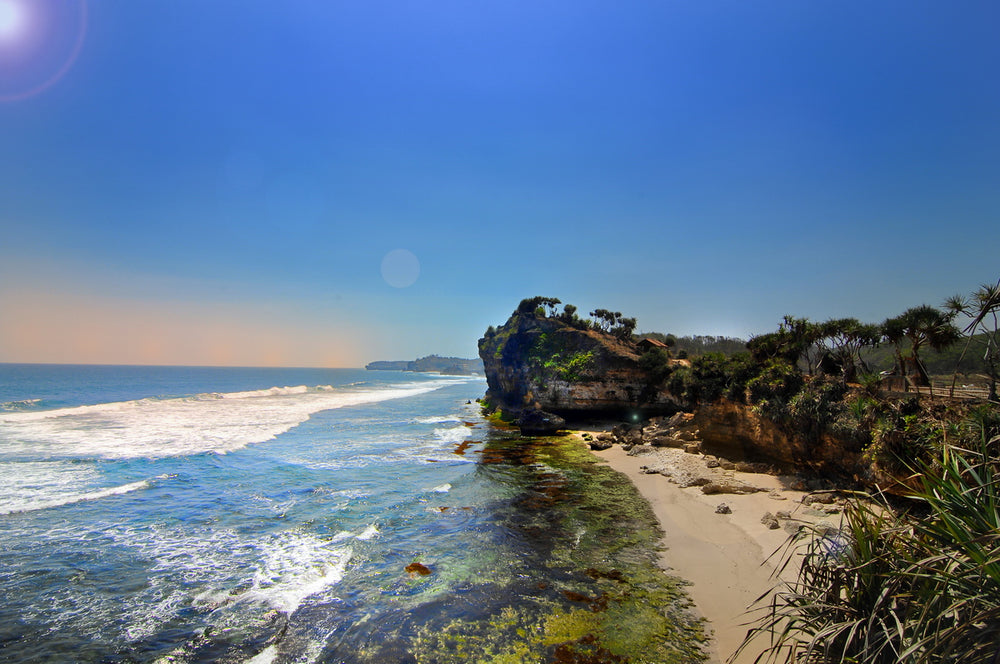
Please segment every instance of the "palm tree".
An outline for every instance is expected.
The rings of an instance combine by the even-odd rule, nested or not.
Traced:
[[[883,335],[880,327],[876,325],[863,324],[854,318],[828,320],[821,325],[823,340],[832,345],[831,353],[841,365],[844,383],[856,381],[859,367],[867,373],[869,369],[861,356],[861,350],[866,347],[876,345],[881,339]]]
[[[902,343],[905,338],[903,321],[899,317],[894,318],[889,318],[880,325],[880,332],[883,338],[894,346],[894,355],[897,372],[903,379],[903,389],[906,390],[908,386],[906,379],[907,374],[906,367],[902,354]]]
[[[883,330],[889,340],[897,344],[897,356],[901,359],[899,351],[900,334],[910,342],[910,359],[918,377],[918,382],[929,385],[930,381],[919,355],[920,349],[925,346],[940,351],[961,339],[961,333],[952,323],[955,314],[951,312],[943,312],[929,305],[921,305],[907,310],[895,318],[883,323]]]
[[[954,315],[961,314],[968,316],[972,321],[962,331],[969,336],[959,360],[961,362],[977,334],[981,334],[982,343],[985,347],[983,357],[990,383],[989,401],[998,401],[997,388],[998,373],[1000,372],[1000,322],[1000,280],[994,285],[984,284],[968,298],[957,295],[947,299],[943,305]],[[957,378],[957,369],[952,384],[952,391]]]

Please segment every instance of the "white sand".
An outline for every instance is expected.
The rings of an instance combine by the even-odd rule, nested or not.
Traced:
[[[742,482],[773,491],[742,495],[726,494],[705,495],[699,487],[682,488],[659,474],[646,474],[640,467],[651,464],[651,458],[629,456],[620,446],[594,453],[616,470],[628,476],[652,507],[665,533],[663,544],[668,548],[661,556],[661,564],[675,575],[689,582],[688,593],[714,632],[712,658],[723,663],[743,641],[750,618],[744,611],[761,595],[778,582],[772,575],[781,555],[765,560],[783,546],[788,536],[786,528],[772,530],[760,522],[766,512],[789,511],[793,517],[790,527],[794,530],[797,519],[813,522],[826,518],[833,523],[840,521],[838,516],[827,516],[801,505],[802,492],[784,488],[788,478],[728,471],[724,474]],[[657,455],[657,460],[674,459],[678,462],[705,464],[700,455],[686,455],[678,450],[663,450],[664,456]],[[735,662],[739,664],[752,662],[758,653],[745,651]],[[716,514],[719,503],[729,504],[733,514]]]

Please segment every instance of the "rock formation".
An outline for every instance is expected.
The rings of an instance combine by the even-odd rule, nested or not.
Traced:
[[[501,328],[490,328],[478,344],[488,384],[485,403],[515,418],[524,416],[525,434],[552,433],[563,425],[551,426],[545,421],[557,416],[570,420],[617,420],[624,423],[587,441],[596,450],[618,443],[625,447],[676,448],[691,454],[705,454],[704,467],[765,473],[773,469],[806,471],[816,475],[843,477],[865,482],[871,477],[871,464],[862,457],[863,441],[838,438],[826,432],[798,431],[764,417],[752,405],[717,396],[692,402],[671,393],[662,377],[658,379],[630,335],[617,335],[596,329],[571,315],[546,315],[543,309],[525,311],[519,308]],[[728,493],[745,491],[747,487],[718,485],[715,481],[702,487],[706,493]],[[667,369],[692,374],[690,363],[666,357]]]
[[[516,312],[502,327],[490,331],[478,342],[488,384],[487,400],[500,408],[513,411],[538,408],[570,418],[600,415],[622,417],[676,412],[681,406],[668,392],[650,385],[649,377],[638,367],[639,353],[633,344],[597,330],[575,326],[560,317],[548,317],[534,313]]]

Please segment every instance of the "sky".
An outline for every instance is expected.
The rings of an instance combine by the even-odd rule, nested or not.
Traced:
[[[377,359],[410,359],[429,354],[471,357],[486,326],[502,324],[523,297],[550,295],[587,311],[604,307],[638,318],[638,330],[745,337],[774,330],[786,313],[815,320],[851,316],[875,323],[917,304],[934,304],[1000,278],[1000,6],[997,2],[660,0],[285,0],[0,0],[0,362],[356,367]]]

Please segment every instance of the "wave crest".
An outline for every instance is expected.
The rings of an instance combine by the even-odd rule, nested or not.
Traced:
[[[156,458],[211,452],[223,454],[272,439],[303,422],[316,412],[415,396],[437,390],[451,383],[447,380],[359,388],[308,387],[303,385],[260,390],[164,399],[151,398],[34,412],[0,413],[0,444],[5,439],[16,445],[17,452],[49,457]]]
[[[57,498],[48,498],[30,497],[12,501],[0,505],[0,514],[9,514],[27,512],[53,508],[85,501],[96,500],[112,496],[125,494],[150,487],[149,481],[143,480],[118,486],[87,492],[64,495]]]

